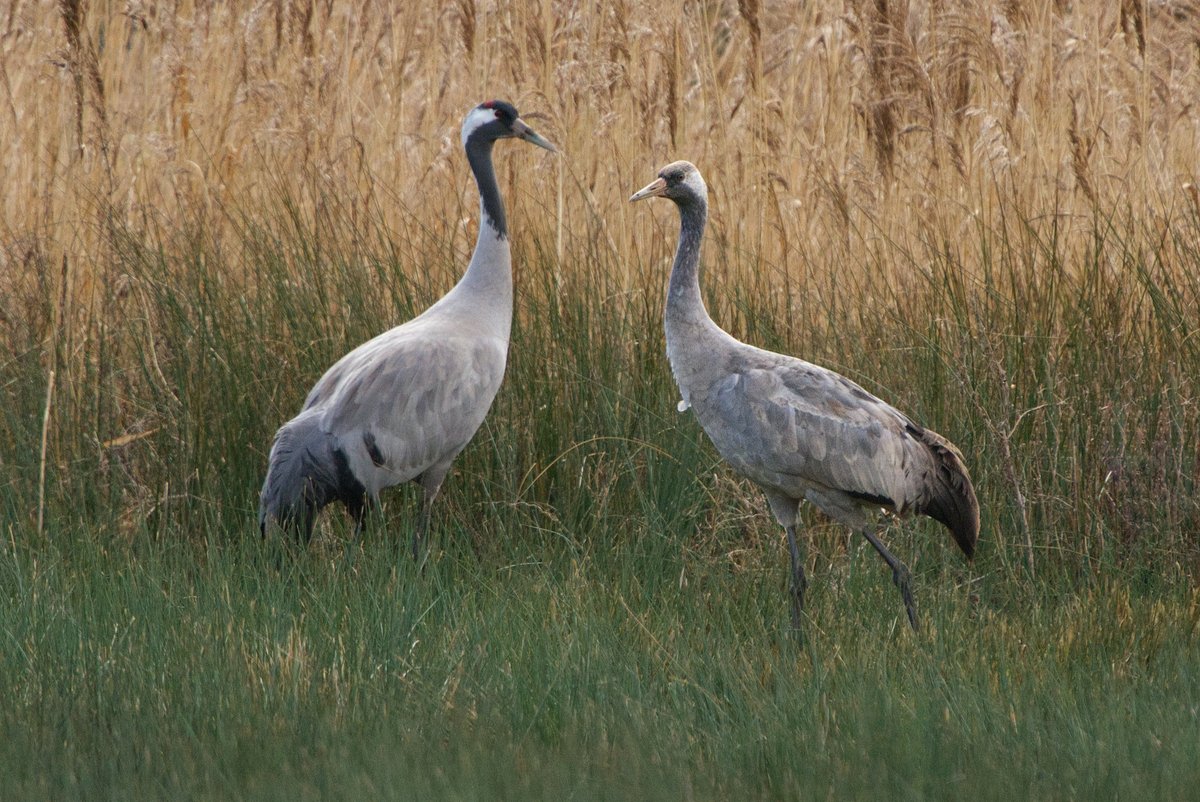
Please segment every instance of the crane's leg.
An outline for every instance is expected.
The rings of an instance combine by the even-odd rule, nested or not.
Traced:
[[[366,527],[366,519],[369,513],[370,504],[366,498],[354,500],[353,503],[347,501],[347,506],[351,515],[355,522],[355,525],[352,537],[356,546],[360,541],[363,533]]]
[[[888,550],[877,536],[871,532],[869,528],[864,528],[861,532],[882,557],[892,570],[894,582],[901,593],[911,627],[915,632],[919,629],[915,606],[911,589],[911,574],[905,565]]]
[[[765,494],[771,511],[780,525],[784,527],[787,535],[790,558],[790,572],[789,593],[791,600],[791,621],[793,630],[799,631],[801,627],[801,615],[807,583],[803,566],[804,560],[797,541],[795,526],[798,511],[799,499],[771,490],[766,490]]]
[[[424,489],[423,494],[422,507],[412,539],[412,556],[415,563],[420,564],[423,544],[428,532],[433,500],[437,492]]]
[[[347,500],[346,505],[351,516],[356,523],[351,537],[345,546],[343,562],[348,566],[353,565],[354,559],[361,547],[362,537],[367,525],[367,519],[372,512],[372,508],[378,506],[378,500],[365,495],[361,498]]]
[[[786,531],[791,561],[790,593],[791,599],[791,617],[793,629],[797,630],[801,629],[801,615],[807,583],[803,565],[804,561],[799,548],[794,525],[788,525]]]
[[[419,481],[423,491],[422,508],[412,537],[412,553],[415,564],[422,565],[422,544],[429,532],[432,507],[449,467],[447,466],[429,470],[420,477]]]

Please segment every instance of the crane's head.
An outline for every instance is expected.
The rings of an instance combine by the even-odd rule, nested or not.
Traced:
[[[674,201],[678,204],[707,200],[707,187],[699,170],[692,163],[685,161],[676,161],[664,167],[659,171],[657,179],[630,197],[630,203],[651,197],[665,197]]]
[[[462,142],[465,148],[470,141],[482,141],[490,143],[500,139],[511,138],[518,138],[554,152],[555,146],[537,134],[523,121],[519,118],[516,108],[510,103],[500,100],[491,100],[483,103],[470,111],[464,120],[462,128]]]

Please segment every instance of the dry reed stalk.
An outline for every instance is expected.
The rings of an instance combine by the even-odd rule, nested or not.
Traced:
[[[475,51],[475,46],[477,11],[475,0],[456,0],[456,6],[458,13],[458,19],[461,29],[461,40],[468,59],[472,59]]]
[[[59,364],[59,334],[66,328],[67,306],[69,302],[68,286],[69,268],[68,260],[63,257],[59,288],[52,318],[50,322],[50,331],[46,346],[49,362],[46,384],[46,391],[41,426],[37,495],[36,532],[39,539],[43,534],[44,528],[46,468],[48,457],[51,416],[56,380]]]
[[[36,523],[36,533],[39,538],[43,536],[44,525],[46,468],[52,405],[55,385],[56,372],[53,368],[48,371],[46,386],[46,392],[41,427],[41,439],[38,478],[38,497]]]
[[[859,3],[856,18],[851,18],[851,28],[859,40],[859,45],[864,56],[870,83],[864,112],[867,133],[874,148],[878,168],[885,182],[890,184],[894,175],[898,124],[895,98],[889,80],[889,54],[892,44],[889,34],[889,12],[886,0],[876,0],[876,2]]]
[[[973,93],[972,71],[976,70],[971,53],[979,48],[978,37],[967,9],[960,2],[952,9],[941,9],[933,23],[940,33],[936,46],[934,69],[941,79],[939,95],[944,111],[936,124],[949,128],[942,133],[952,162],[960,177],[966,178],[968,173],[964,140],[967,115]]]
[[[1036,571],[1032,533],[1029,521],[1028,505],[1017,470],[1017,460],[1012,448],[1012,438],[1021,417],[1019,414],[1012,425],[995,421],[985,414],[984,418],[1000,450],[1000,459],[1005,478],[1010,487],[1025,550],[1026,564],[1031,578],[1036,577]],[[1001,396],[1001,406],[1007,415],[1013,408],[1011,397],[1011,386],[1003,365],[998,358],[993,358],[992,362]]]
[[[1145,21],[1145,0],[1121,0],[1120,15],[1120,28],[1128,35],[1132,32],[1139,54],[1144,57],[1146,48]]]
[[[666,105],[667,125],[672,151],[678,147],[677,135],[679,130],[680,98],[679,84],[681,68],[680,64],[681,38],[679,26],[674,26],[672,31],[669,56],[666,60]]]
[[[738,9],[741,16],[746,23],[749,32],[751,57],[747,69],[751,82],[751,91],[758,91],[763,69],[762,48],[762,31],[760,21],[760,0],[738,0]]]
[[[104,81],[101,75],[94,43],[84,28],[85,14],[82,0],[59,0],[59,6],[67,41],[69,62],[74,86],[78,154],[82,158],[85,150],[84,127],[83,123],[85,100],[90,89],[91,108],[96,116],[97,137],[96,142],[107,178],[110,192],[113,185],[113,157],[111,151],[108,117],[106,106]]]
[[[60,3],[60,11],[64,25],[67,41],[67,55],[73,87],[73,94],[75,113],[74,119],[76,136],[76,150],[79,158],[82,158],[84,151],[84,140],[83,127],[85,100],[84,78],[83,71],[75,65],[82,51],[80,27],[80,5],[78,1],[64,0]]]
[[[1089,161],[1095,141],[1094,137],[1081,134],[1078,107],[1078,96],[1073,93],[1070,97],[1070,120],[1068,130],[1068,136],[1071,147],[1071,162],[1077,185],[1091,203],[1097,203],[1097,198],[1088,175]]]

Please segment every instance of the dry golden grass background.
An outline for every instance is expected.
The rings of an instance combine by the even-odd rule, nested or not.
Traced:
[[[627,281],[673,246],[666,207],[650,215],[624,204],[669,159],[696,161],[712,185],[715,240],[795,278],[871,282],[894,261],[883,254],[892,242],[913,254],[940,251],[970,274],[979,260],[977,230],[1002,230],[1010,217],[1054,223],[1066,260],[1089,243],[1095,209],[1117,210],[1148,230],[1164,231],[1179,214],[1195,214],[1200,90],[1200,5],[1182,0],[1091,2],[1059,0],[875,0],[540,3],[265,2],[224,4],[10,0],[0,14],[0,174],[3,178],[0,263],[6,290],[45,293],[67,276],[71,297],[85,302],[113,220],[135,231],[200,224],[219,234],[229,208],[252,216],[285,193],[315,210],[327,196],[398,231],[418,228],[468,248],[476,214],[473,188],[457,137],[466,109],[491,96],[509,99],[564,151],[560,161],[513,149],[497,159],[518,239],[538,237],[565,256],[580,236],[608,250]],[[38,264],[55,266],[49,276],[33,277]],[[401,250],[420,240],[400,237]]]

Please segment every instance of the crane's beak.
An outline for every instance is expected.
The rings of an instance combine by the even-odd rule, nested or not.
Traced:
[[[551,143],[536,133],[526,124],[522,120],[518,119],[512,124],[512,129],[517,137],[552,152],[557,152],[556,147]]]
[[[634,194],[629,198],[629,202],[635,202],[647,198],[661,196],[666,192],[667,186],[666,181],[660,177]]]

